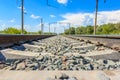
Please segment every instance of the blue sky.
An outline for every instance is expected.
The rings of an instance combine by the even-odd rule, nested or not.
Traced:
[[[44,20],[44,31],[48,31],[48,27],[47,23],[56,22],[70,22],[72,26],[78,27],[77,26],[93,25],[94,23],[95,2],[95,0],[49,0],[49,4],[53,6],[55,6],[55,8],[46,5],[46,0],[25,0],[25,4],[24,9],[27,14],[25,14],[25,29],[28,31],[36,31],[40,30],[40,18],[43,18]],[[1,26],[0,30],[2,30],[8,27],[11,27],[20,28],[21,20],[21,13],[20,9],[21,5],[21,0],[0,0],[0,26]],[[98,25],[100,25],[106,23],[115,23],[120,22],[120,4],[119,6],[120,0],[106,0],[106,3],[104,3],[104,0],[99,0],[99,4],[98,21]],[[68,26],[64,24],[62,25],[56,24],[58,25],[53,24],[51,27],[51,31],[53,31],[54,27],[57,27],[57,33],[63,32],[64,28],[62,27],[68,28]]]

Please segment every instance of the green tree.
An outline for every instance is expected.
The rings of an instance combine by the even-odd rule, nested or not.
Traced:
[[[74,27],[70,27],[69,30],[69,34],[75,34],[75,28]]]
[[[10,27],[3,30],[3,32],[7,34],[20,34],[21,33],[20,30],[19,30],[15,28]]]
[[[11,27],[5,29],[4,28],[3,33],[8,34],[21,34],[21,30]],[[27,34],[27,32],[28,31],[24,30],[24,34]]]
[[[41,29],[39,32],[38,30],[38,34],[42,34],[42,33]]]
[[[76,34],[86,34],[87,30],[86,32],[86,27],[81,26],[81,27],[76,28]]]
[[[69,32],[69,29],[66,29],[64,33],[65,34],[69,34],[70,30]]]
[[[86,27],[86,30],[87,34],[93,34],[93,26],[90,26],[90,25]]]

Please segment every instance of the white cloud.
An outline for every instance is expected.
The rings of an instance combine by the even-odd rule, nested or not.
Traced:
[[[63,4],[67,4],[68,0],[57,0],[58,3]]]
[[[61,16],[65,19],[59,22],[69,22],[75,25],[85,25],[83,26],[88,25],[94,25],[94,13],[83,13],[79,12],[81,13],[68,13]],[[115,10],[117,11],[102,11],[98,12],[98,22],[97,20],[98,25],[109,23],[115,23],[120,22],[120,10]]]
[[[21,9],[23,7],[18,7],[16,8]],[[24,8],[23,8],[24,10],[26,9]]]
[[[51,18],[55,18],[57,16],[54,15],[50,15]]]
[[[40,17],[41,16],[37,16],[33,14],[30,16],[30,17],[34,19],[39,19]]]
[[[26,7],[23,8],[24,10],[25,15],[27,12],[28,11],[24,8]],[[17,7],[17,8],[21,10],[21,7]]]
[[[16,20],[13,19],[9,20],[9,22],[14,23],[15,21]]]

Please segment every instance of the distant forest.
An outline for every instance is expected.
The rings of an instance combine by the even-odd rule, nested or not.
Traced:
[[[116,34],[120,34],[120,23],[114,23],[116,24],[110,23],[109,24],[105,24],[98,26],[97,26],[96,30],[96,34],[100,35],[107,34],[111,34],[109,35]],[[69,29],[66,29],[64,33],[65,34],[93,34],[94,30],[93,31],[94,27],[94,26],[89,25],[87,26],[82,26],[75,28],[74,26]]]
[[[1,31],[0,32],[2,34],[21,34],[21,30],[16,28],[10,27],[9,27]],[[22,32],[25,34],[42,34],[42,31],[34,32],[29,32],[25,30]],[[44,32],[44,34],[56,34],[54,33]]]

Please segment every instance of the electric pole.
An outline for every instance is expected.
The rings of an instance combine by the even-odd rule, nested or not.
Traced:
[[[43,29],[43,18],[41,18],[41,34],[44,34]]]
[[[21,34],[24,34],[24,0],[21,0],[22,4],[21,9]]]
[[[94,35],[96,35],[96,31],[97,23],[97,19],[98,7],[98,0],[96,0],[96,5],[95,16],[95,20],[94,31]]]
[[[50,26],[51,24],[49,22],[49,35],[50,33]]]
[[[67,22],[59,22],[59,24],[67,24],[67,25],[69,28],[70,30],[71,23]],[[64,29],[64,33],[65,31],[65,27],[63,25]],[[69,33],[70,35],[70,31],[69,29]]]
[[[54,27],[54,35],[56,31],[56,27]]]
[[[69,23],[68,22],[69,30],[71,25],[70,23]],[[70,34],[70,29],[69,31],[69,36]]]

